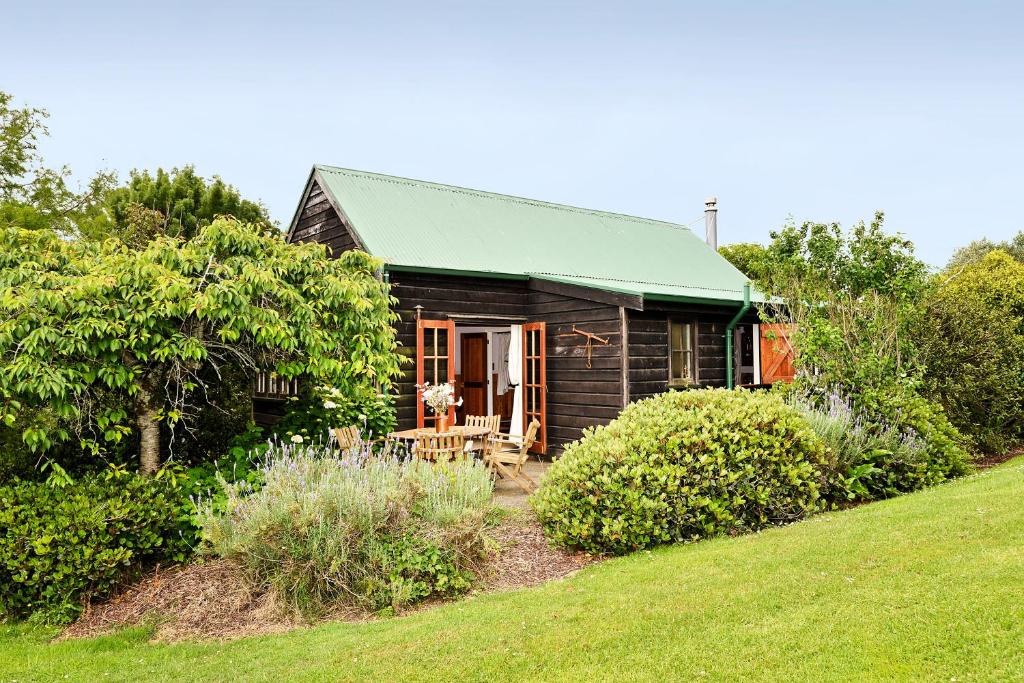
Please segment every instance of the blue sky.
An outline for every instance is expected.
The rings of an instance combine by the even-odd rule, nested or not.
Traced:
[[[118,171],[193,163],[203,175],[217,174],[268,206],[275,220],[288,223],[311,164],[320,162],[688,223],[700,220],[706,195],[719,196],[721,242],[762,241],[786,219],[852,222],[884,209],[888,228],[911,236],[924,260],[941,266],[955,248],[981,236],[1005,240],[1024,225],[1024,3],[531,2],[220,3],[4,2],[5,36],[0,45],[0,88],[51,112],[52,139],[42,148],[50,164],[69,164],[80,178],[104,167]]]

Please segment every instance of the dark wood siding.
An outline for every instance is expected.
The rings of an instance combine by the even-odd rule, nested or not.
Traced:
[[[669,374],[668,325],[666,314],[631,311],[628,314],[629,373],[629,401],[639,400],[666,391]]]
[[[546,322],[548,454],[557,454],[570,442],[579,438],[584,428],[606,423],[618,415],[623,405],[622,376],[622,340],[619,307],[546,292],[530,291],[528,314],[531,321]],[[589,369],[587,365],[586,337],[573,332],[573,326],[607,339],[609,344],[592,343]]]
[[[666,391],[669,373],[668,324],[670,319],[697,321],[698,347],[698,381],[701,386],[726,386],[726,356],[725,328],[734,313],[717,308],[680,305],[659,304],[644,311],[628,311],[629,346],[629,401],[639,400]],[[743,322],[756,322],[756,313],[746,316]]]
[[[359,247],[353,235],[343,223],[318,183],[314,180],[311,185],[310,190],[291,237],[292,242],[315,242],[327,245],[335,255]]]

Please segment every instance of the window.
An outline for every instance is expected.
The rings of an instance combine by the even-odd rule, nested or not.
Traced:
[[[669,321],[669,340],[670,370],[669,383],[675,385],[688,385],[697,383],[697,337],[696,322]]]

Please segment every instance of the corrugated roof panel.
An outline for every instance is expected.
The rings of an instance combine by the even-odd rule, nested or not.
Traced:
[[[438,184],[319,165],[315,168],[324,188],[334,196],[369,252],[396,266],[527,275],[535,274],[599,288],[673,298],[740,301],[746,277],[684,225],[573,207]]]

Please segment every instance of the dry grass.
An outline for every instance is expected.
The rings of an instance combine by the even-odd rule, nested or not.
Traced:
[[[214,560],[166,569],[158,568],[110,600],[88,608],[81,618],[63,632],[61,638],[91,637],[111,632],[123,627],[151,623],[155,625],[154,640],[167,641],[201,638],[235,638],[251,635],[284,632],[300,623],[278,605],[271,594],[258,595],[250,590],[238,568],[225,560]]]

